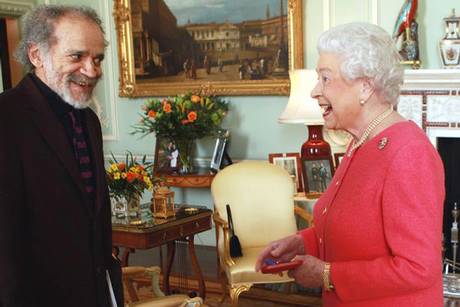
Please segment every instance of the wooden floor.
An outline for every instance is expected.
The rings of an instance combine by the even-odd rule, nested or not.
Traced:
[[[312,292],[308,290],[299,289],[294,283],[272,286],[268,285],[265,287],[261,285],[253,287],[250,291],[243,293],[240,298],[240,307],[259,306],[269,307],[306,306],[321,306],[321,299],[318,292]],[[196,252],[206,283],[206,304],[212,307],[220,306],[225,307],[230,306],[230,300],[227,294],[224,303],[219,303],[222,295],[222,289],[218,274],[217,256],[215,247],[205,246],[196,246]],[[183,293],[186,292],[190,293],[198,290],[198,284],[194,278],[187,248],[182,244],[178,244],[174,263],[170,280],[171,288]],[[156,248],[148,251],[138,251],[130,256],[130,265],[136,265],[149,266],[156,265],[161,267],[162,259],[164,264],[166,257],[166,248],[163,248],[160,253],[160,248]],[[145,280],[142,284],[144,284],[147,297],[150,295],[148,286],[149,280]]]

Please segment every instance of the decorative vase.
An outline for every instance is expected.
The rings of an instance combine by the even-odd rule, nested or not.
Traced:
[[[444,68],[453,68],[455,69],[460,68],[460,35],[459,31],[460,23],[460,17],[455,16],[455,10],[453,10],[451,16],[444,18],[445,26],[445,36],[440,42],[440,52],[443,65]]]
[[[175,140],[175,143],[179,151],[179,158],[180,164],[179,173],[182,174],[189,174],[193,172],[193,153],[195,145],[195,139],[181,139],[179,140]]]

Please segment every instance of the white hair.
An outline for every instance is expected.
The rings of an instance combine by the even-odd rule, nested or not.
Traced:
[[[403,68],[400,63],[401,59],[394,42],[388,33],[379,26],[367,23],[361,23],[355,22],[337,26],[321,34],[318,40],[318,53],[330,53],[337,54],[342,61],[341,68],[341,72],[344,77],[349,80],[354,80],[360,78],[367,78],[373,81],[376,91],[380,93],[386,102],[396,105],[398,100],[401,86],[403,82]]]

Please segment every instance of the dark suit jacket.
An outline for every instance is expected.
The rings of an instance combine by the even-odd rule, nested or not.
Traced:
[[[97,116],[89,109],[84,110],[94,169],[97,192],[95,203],[91,203],[86,199],[77,164],[63,127],[30,77],[26,76],[17,87],[0,95],[0,307],[64,306],[69,307],[100,307],[107,304],[107,289],[105,279],[105,271],[111,264],[111,235],[110,204],[104,169],[101,128]]]

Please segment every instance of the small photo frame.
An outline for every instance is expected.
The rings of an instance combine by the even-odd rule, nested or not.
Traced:
[[[307,196],[312,195],[319,195],[325,192],[334,174],[334,170],[332,162],[332,158],[330,157],[314,157],[302,158],[302,171],[304,187],[305,192]]]
[[[277,165],[284,169],[288,171],[291,176],[295,177],[296,188],[297,192],[303,192],[303,186],[301,177],[302,175],[300,157],[300,153],[270,153],[269,156],[269,162],[273,164]]]
[[[334,153],[334,157],[335,167],[336,170],[338,168],[344,155],[346,154],[344,153]]]
[[[174,141],[165,138],[157,137],[155,149],[154,160],[154,167],[153,169],[154,173],[173,173],[178,171],[180,167],[179,151]]]
[[[217,172],[221,169],[223,157],[225,153],[227,144],[229,139],[230,133],[228,130],[220,130],[217,137],[211,161],[210,168],[213,172]]]

